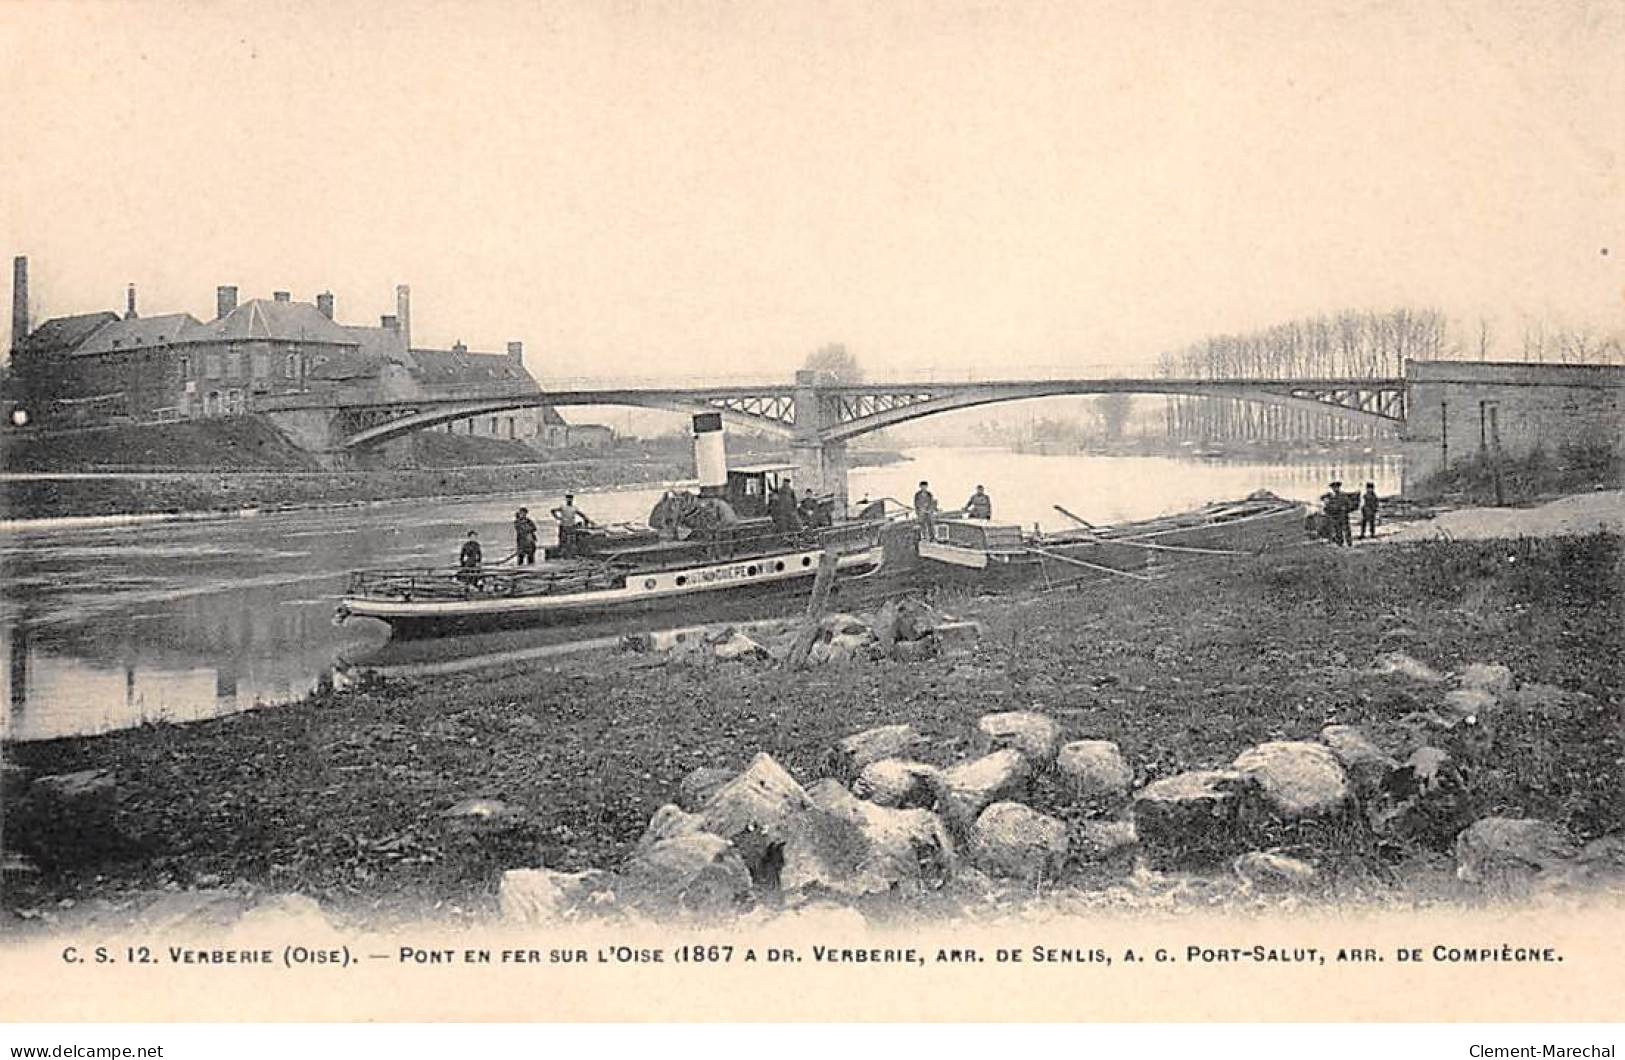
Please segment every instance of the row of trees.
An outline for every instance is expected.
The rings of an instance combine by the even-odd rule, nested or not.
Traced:
[[[1537,363],[1625,363],[1625,336],[1537,321],[1527,322],[1516,336],[1499,335],[1493,322],[1483,317],[1471,322],[1453,321],[1437,309],[1401,307],[1384,311],[1349,311],[1299,319],[1254,332],[1216,336],[1158,357],[1157,373],[1168,378],[1347,378],[1398,377],[1406,360],[1459,359],[1512,359]]]

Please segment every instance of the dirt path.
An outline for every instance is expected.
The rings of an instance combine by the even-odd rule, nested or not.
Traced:
[[[1625,490],[1609,490],[1571,496],[1532,508],[1471,508],[1441,513],[1436,519],[1403,524],[1383,533],[1378,540],[1386,542],[1403,542],[1441,539],[1474,539],[1563,536],[1606,531],[1620,534],[1625,528]]]

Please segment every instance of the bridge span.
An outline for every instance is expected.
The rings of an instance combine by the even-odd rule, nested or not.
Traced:
[[[399,402],[328,405],[296,396],[276,400],[262,411],[309,448],[337,455],[373,448],[416,431],[472,417],[540,406],[631,406],[687,413],[720,412],[730,422],[787,438],[795,457],[798,486],[837,495],[838,510],[846,510],[847,441],[863,434],[935,414],[1003,402],[1049,397],[1114,393],[1183,395],[1235,399],[1315,411],[1362,422],[1405,423],[1407,384],[1404,378],[1230,379],[1117,378],[898,383],[838,383],[801,370],[789,385],[543,390],[525,393],[487,393]]]

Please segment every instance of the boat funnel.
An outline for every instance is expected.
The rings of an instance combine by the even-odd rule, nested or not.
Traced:
[[[693,415],[694,447],[696,473],[702,496],[720,496],[725,494],[727,481],[727,465],[725,449],[725,438],[721,414],[712,412]]]

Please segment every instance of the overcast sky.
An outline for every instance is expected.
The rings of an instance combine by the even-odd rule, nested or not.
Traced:
[[[213,316],[215,284],[237,283],[244,297],[335,291],[341,321],[376,323],[400,282],[412,284],[415,342],[492,349],[519,337],[542,379],[593,375],[712,378],[788,373],[813,347],[836,340],[881,372],[1134,364],[1213,332],[1252,328],[1301,314],[1406,303],[1499,317],[1503,342],[1525,314],[1612,330],[1625,325],[1625,2],[1603,3],[832,3],[104,4],[1,1],[0,252],[30,256],[36,308],[43,316],[121,307],[125,283],[137,283],[142,310]]]

